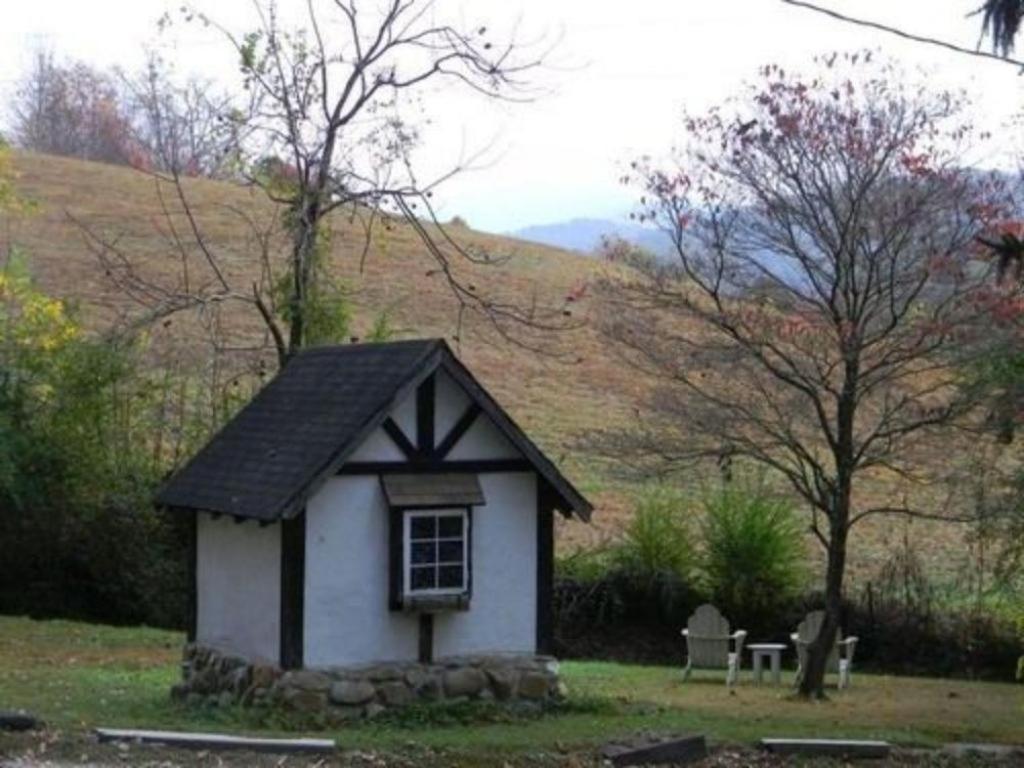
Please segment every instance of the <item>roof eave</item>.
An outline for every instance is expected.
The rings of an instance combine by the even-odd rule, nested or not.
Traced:
[[[355,435],[338,449],[325,464],[313,471],[292,495],[271,516],[246,514],[235,510],[218,510],[183,507],[166,498],[167,481],[153,499],[157,508],[182,509],[252,519],[267,523],[296,516],[327,479],[335,475],[351,455],[384,421],[396,406],[439,369],[443,369],[458,382],[483,409],[508,440],[522,452],[534,469],[551,487],[560,502],[556,507],[566,517],[574,515],[585,522],[590,522],[593,506],[557,468],[484,388],[466,366],[461,363],[443,339],[436,339],[412,367],[408,376],[385,404],[370,416]]]

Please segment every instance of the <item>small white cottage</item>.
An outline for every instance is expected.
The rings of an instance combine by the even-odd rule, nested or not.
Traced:
[[[300,353],[158,493],[157,505],[194,519],[191,554],[192,604],[184,682],[178,694],[247,700],[279,696],[305,707],[328,705],[345,708],[401,704],[418,697],[550,695],[556,683],[550,658],[554,511],[588,520],[592,506],[526,436],[457,359],[442,339],[314,348]]]

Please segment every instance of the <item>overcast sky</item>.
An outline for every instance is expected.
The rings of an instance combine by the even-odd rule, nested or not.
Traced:
[[[855,27],[770,0],[437,0],[437,16],[489,24],[497,37],[516,23],[523,39],[559,40],[549,67],[535,79],[546,93],[531,103],[497,105],[447,92],[431,94],[429,105],[434,119],[421,160],[425,170],[440,169],[457,160],[461,150],[490,147],[485,166],[450,181],[439,196],[444,216],[463,215],[476,228],[502,232],[526,225],[579,217],[621,217],[630,209],[634,194],[616,182],[624,166],[637,155],[667,152],[678,134],[681,109],[701,109],[733,93],[762,63],[777,62],[791,68],[804,67],[815,53],[875,46],[912,68],[923,67],[936,87],[967,88],[975,95],[977,120],[996,129],[1021,111],[1024,80],[1012,66],[962,56]],[[146,45],[159,45],[180,71],[230,79],[233,61],[221,42],[193,26],[161,37],[155,29],[158,17],[182,3],[163,0],[37,0],[5,4],[0,32],[0,88],[11,88],[28,62],[31,50],[40,46],[99,65],[138,66]],[[819,0],[829,7],[972,47],[978,40],[978,22],[964,17],[979,0]],[[231,26],[251,27],[249,0],[201,0],[197,3]],[[282,5],[305,8],[305,0],[281,0]]]

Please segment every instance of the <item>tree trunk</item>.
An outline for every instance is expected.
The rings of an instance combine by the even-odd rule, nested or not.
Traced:
[[[320,221],[320,206],[314,203],[302,203],[293,226],[295,230],[293,234],[294,241],[292,255],[292,281],[290,301],[288,355],[288,360],[306,346],[308,304],[313,265],[317,243],[318,228]]]
[[[842,602],[842,589],[845,566],[846,548],[846,527],[845,520],[841,526],[835,526],[832,531],[829,544],[825,592],[825,617],[818,636],[808,647],[806,664],[802,672],[799,693],[803,698],[824,698],[824,683],[828,658],[835,644],[840,625]]]
[[[837,404],[836,439],[833,449],[836,469],[836,478],[831,499],[828,504],[829,530],[825,592],[825,617],[817,637],[808,646],[806,664],[802,672],[799,694],[806,698],[824,698],[824,682],[828,658],[835,646],[836,638],[839,629],[848,532],[851,509],[853,478],[856,465],[854,446],[854,427],[857,404],[857,383],[859,379],[859,349],[856,338],[850,336],[846,341],[851,347],[844,350],[845,358],[843,388]]]

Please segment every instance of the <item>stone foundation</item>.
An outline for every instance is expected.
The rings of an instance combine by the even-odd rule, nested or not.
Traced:
[[[206,647],[190,644],[185,647],[182,669],[183,681],[172,688],[172,698],[192,704],[261,706],[272,705],[304,713],[322,712],[336,720],[371,717],[389,708],[396,708],[418,702],[483,700],[543,702],[561,697],[564,692],[558,679],[558,663],[552,656],[500,655],[451,657],[429,664],[414,662],[381,663],[365,666],[283,671],[275,666],[251,663]]]

